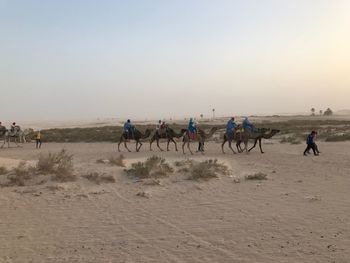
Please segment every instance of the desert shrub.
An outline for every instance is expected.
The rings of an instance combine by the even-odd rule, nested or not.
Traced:
[[[112,175],[100,174],[96,172],[91,172],[93,173],[90,173],[82,176],[91,182],[93,182],[97,184],[106,183],[113,183],[115,182],[115,178]]]
[[[26,181],[32,178],[33,175],[35,175],[35,169],[34,169],[31,167],[27,166],[26,162],[20,162],[18,166],[16,167],[9,173],[7,177],[9,181],[9,185],[24,186]]]
[[[46,155],[40,155],[36,168],[39,173],[46,174],[53,174],[53,179],[59,181],[65,182],[66,181],[72,181],[76,179],[76,177],[74,174],[73,155],[68,154],[68,152],[63,148],[60,152],[56,153],[50,153]]]
[[[8,169],[6,167],[2,166],[0,166],[0,175],[4,175],[4,174],[8,173]]]
[[[110,165],[122,167],[125,167],[124,159],[125,159],[124,155],[120,154],[122,155],[118,155],[120,156],[115,158],[112,156],[108,159]]]
[[[165,176],[169,173],[173,173],[173,169],[168,163],[167,164],[165,159],[157,156],[153,156],[148,158],[145,162],[140,162],[134,163],[132,164],[130,169],[126,169],[125,171],[128,175],[132,176],[136,176],[140,178],[144,178],[159,177]]]
[[[48,153],[47,155],[41,154],[39,157],[36,168],[37,168],[38,172],[45,174],[53,173],[54,172],[54,168],[57,162],[56,154]]]
[[[184,159],[186,160],[176,161],[175,160],[174,165],[177,167],[182,167],[190,165],[194,162],[193,161],[189,159]]]
[[[189,179],[193,180],[206,179],[214,178],[218,177],[219,174],[225,175],[229,172],[228,168],[225,164],[219,163],[217,159],[212,160],[212,159],[201,162],[193,163],[192,163],[189,168]]]
[[[350,140],[350,133],[345,133],[341,134],[338,134],[330,135],[325,138],[325,141],[329,142],[333,142],[348,141]]]
[[[248,175],[244,178],[247,180],[267,180],[267,174],[260,172],[250,175]]]

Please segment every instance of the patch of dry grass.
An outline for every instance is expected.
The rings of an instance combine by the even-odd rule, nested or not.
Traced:
[[[119,157],[116,157],[116,158],[112,156],[108,159],[110,165],[122,167],[125,167],[124,159],[125,159],[124,155],[120,154],[122,155],[119,155]]]
[[[53,180],[63,182],[72,181],[76,180],[76,175],[74,174],[73,155],[69,154],[64,148],[60,152],[56,153],[50,153],[46,155],[41,154],[37,163],[36,168],[39,173],[46,174],[53,174]]]
[[[189,167],[189,175],[188,179],[192,180],[196,180],[205,179],[205,180],[218,177],[218,175],[226,175],[230,172],[228,168],[225,164],[219,163],[217,159],[211,160],[213,159],[209,159],[202,162],[193,162]]]
[[[8,173],[8,169],[6,167],[2,166],[0,166],[0,175],[3,175]]]
[[[90,173],[82,176],[91,182],[93,182],[97,184],[106,183],[115,183],[115,179],[112,175],[100,174],[96,172],[91,172],[93,173]]]
[[[154,178],[163,177],[173,172],[173,168],[167,163],[165,159],[157,156],[153,156],[148,158],[145,162],[140,162],[134,163],[132,164],[130,169],[125,169],[125,172],[130,176],[135,176],[141,178]]]
[[[260,172],[250,175],[248,175],[244,178],[247,180],[267,180],[267,174]]]
[[[36,175],[35,170],[35,168],[30,166],[27,166],[26,162],[22,161],[24,162],[20,162],[18,166],[13,169],[13,170],[9,172],[7,178],[9,181],[7,185],[8,186],[25,186],[26,181],[27,181],[31,179]]]

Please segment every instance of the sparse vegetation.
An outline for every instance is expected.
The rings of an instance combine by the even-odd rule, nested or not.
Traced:
[[[244,178],[247,180],[267,180],[267,174],[260,172],[250,175],[248,175]]]
[[[2,166],[0,166],[0,175],[3,175],[8,173],[8,169],[6,167]]]
[[[24,162],[20,162],[18,166],[16,167],[11,171],[9,173],[7,177],[9,181],[8,185],[11,186],[15,185],[18,186],[24,186],[26,181],[30,179],[34,176],[35,176],[35,169],[32,168],[34,167],[27,166],[26,162],[22,161]]]
[[[130,169],[125,169],[125,172],[130,176],[135,176],[141,178],[150,178],[154,177],[156,178],[165,176],[173,172],[173,168],[167,163],[166,163],[165,159],[157,156],[153,156],[148,158],[145,162],[140,162],[134,163],[132,164]]]
[[[214,178],[219,177],[217,176],[221,174],[224,175],[228,174],[229,171],[227,166],[223,164],[218,162],[217,159],[212,160],[212,159],[201,162],[192,162],[189,168],[189,179],[193,180],[206,179]]]
[[[62,149],[59,153],[50,153],[46,155],[40,155],[36,168],[39,173],[46,174],[53,174],[53,179],[59,181],[64,182],[69,181],[73,181],[77,178],[74,174],[73,155],[68,154],[66,150]]]
[[[326,137],[325,141],[328,142],[332,142],[349,141],[350,139],[350,133],[344,133],[342,134],[337,134],[331,135],[327,137]]]
[[[93,173],[90,173],[82,176],[91,182],[93,182],[97,184],[106,183],[115,183],[115,179],[112,175],[100,174],[96,172],[91,172]]]
[[[124,155],[120,154],[122,155],[119,155],[119,157],[116,157],[116,158],[112,156],[108,159],[110,165],[122,167],[125,167],[124,159],[125,159]]]

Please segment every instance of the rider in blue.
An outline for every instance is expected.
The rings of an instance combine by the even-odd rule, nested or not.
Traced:
[[[127,122],[124,123],[124,134],[128,137],[126,138],[130,138],[132,136],[133,132],[133,126],[129,118],[127,121]]]
[[[192,134],[197,132],[197,129],[194,122],[192,118],[190,118],[188,125],[187,131],[188,130],[191,134],[192,132]]]
[[[235,120],[233,116],[227,123],[226,128],[226,133],[228,137],[230,137],[234,134],[235,130],[235,129],[237,126],[235,122],[233,121]]]
[[[244,121],[243,121],[242,125],[245,130],[254,131],[254,127],[250,122],[248,119],[248,117],[245,117]]]

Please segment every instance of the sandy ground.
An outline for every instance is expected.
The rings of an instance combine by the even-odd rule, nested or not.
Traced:
[[[142,181],[136,181],[126,177],[122,168],[96,163],[97,159],[118,155],[115,143],[44,144],[42,150],[35,150],[31,143],[21,148],[0,149],[0,165],[13,166],[21,160],[34,161],[40,152],[57,151],[64,147],[73,154],[77,174],[83,174],[91,170],[114,175],[116,183],[96,185],[80,177],[77,182],[65,183],[50,182],[51,186],[45,185],[0,188],[0,262],[267,262],[350,262],[350,143],[318,143],[322,154],[318,157],[301,155],[305,145],[292,145],[273,142],[263,146],[266,153],[262,154],[257,150],[249,154],[223,155],[218,144],[208,142],[205,155],[184,156],[179,152],[152,153],[165,157],[169,162],[186,158],[202,159],[217,158],[230,166],[232,174],[207,181],[190,181],[176,174],[161,180],[161,185],[147,185]],[[145,144],[140,153],[124,153],[128,164],[152,155]],[[261,171],[269,175],[267,181],[245,181],[244,176]],[[148,198],[137,196],[140,191],[146,192]]]

